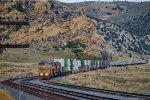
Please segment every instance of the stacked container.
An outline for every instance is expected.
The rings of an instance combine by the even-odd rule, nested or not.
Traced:
[[[70,72],[71,71],[71,67],[69,66],[71,66],[70,59],[67,59],[68,67],[68,71]]]
[[[100,63],[99,59],[97,62],[98,64],[98,68],[100,68],[100,65],[99,61]]]
[[[68,69],[68,63],[67,59],[64,59],[64,71],[66,72]]]
[[[61,65],[61,72],[74,72],[85,71],[95,69],[107,67],[109,67],[112,63],[109,64],[109,61],[105,61],[93,60],[83,60],[69,59],[54,59],[54,62],[59,62]]]
[[[70,68],[72,72],[73,70],[74,64],[73,63],[73,59],[70,59]]]
[[[59,62],[61,65],[61,72],[64,72],[64,59],[54,59],[54,62]]]
[[[98,67],[98,60],[95,60],[96,66],[97,69]]]
[[[99,68],[102,68],[102,61],[99,61]]]
[[[84,70],[87,70],[88,68],[88,60],[84,60],[84,64],[85,64]]]
[[[81,68],[79,69],[84,69],[85,65],[84,60],[81,60]]]
[[[90,70],[91,68],[91,61],[90,60],[86,60],[88,61],[88,68],[86,69]]]
[[[73,72],[76,72],[74,73],[78,72],[79,69],[78,62],[76,59],[73,59]]]
[[[81,60],[77,60],[78,71],[79,73],[79,69],[81,66]]]

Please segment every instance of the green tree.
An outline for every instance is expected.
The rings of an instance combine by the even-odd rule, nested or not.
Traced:
[[[110,53],[106,51],[102,51],[101,54],[102,61],[103,60],[108,60],[112,57],[110,57]]]

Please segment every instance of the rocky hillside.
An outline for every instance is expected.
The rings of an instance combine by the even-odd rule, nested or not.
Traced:
[[[101,37],[97,32],[96,28],[93,23],[93,22],[88,19],[83,15],[84,13],[84,9],[80,8],[72,10],[65,5],[59,2],[51,0],[51,1],[44,0],[34,1],[29,1],[25,0],[13,2],[13,0],[11,1],[1,1],[1,5],[0,3],[1,8],[0,10],[1,20],[14,21],[28,21],[30,25],[26,26],[19,26],[9,25],[5,26],[5,25],[0,26],[1,29],[0,38],[2,44],[9,43],[9,44],[20,43],[28,43],[33,46],[37,48],[49,50],[49,49],[57,46],[62,47],[64,47],[68,41],[72,41],[81,42],[81,43],[86,45],[86,48],[84,48],[84,52],[90,54],[99,55],[101,51],[105,50],[106,45],[104,45],[104,42]],[[80,46],[77,47],[80,48]]]
[[[103,2],[93,1],[90,1],[86,2],[71,4],[66,4],[68,5],[72,8],[74,8],[74,9],[81,6],[85,7],[86,11],[86,13],[85,14],[99,19],[106,20],[112,23],[121,24],[119,25],[126,23],[143,14],[146,14],[150,12],[150,2],[124,2],[120,1],[112,2]]]
[[[139,50],[140,51],[147,55],[150,55],[150,20],[149,22],[150,18],[150,12],[148,13],[143,13],[140,15],[134,18],[130,21],[127,22],[120,25],[121,26],[125,29],[129,31],[132,36],[132,33],[135,37],[136,36],[139,41],[140,42],[138,42],[140,46],[138,47],[140,47]]]
[[[134,51],[135,52],[140,54],[145,53],[143,54],[148,54],[150,53],[149,49],[150,51],[149,44],[150,42],[144,38],[140,38],[137,36],[127,31],[119,26],[118,26],[115,24],[113,24],[109,22],[98,19],[92,17],[88,17],[95,23],[95,26],[97,26],[97,30],[98,30],[101,36],[103,36],[103,40],[110,44],[119,52],[129,53],[130,56],[130,53]]]
[[[150,12],[145,14],[143,12],[143,14],[139,16],[134,18],[133,20],[129,21],[128,22],[121,25],[123,27],[127,30],[131,31],[134,35],[141,37],[142,35],[142,37],[145,36],[148,38],[147,35],[150,35],[150,20],[149,22],[150,18]]]
[[[78,3],[72,4],[68,4],[70,7],[74,9],[81,6],[85,7],[86,11],[86,15],[87,15],[97,18],[104,20],[108,20],[109,19],[117,16],[123,13],[127,12],[127,10],[128,10],[126,5],[124,4],[125,3],[121,4],[110,2],[103,2],[93,1],[89,1],[87,2]]]
[[[70,7],[74,9],[77,7],[81,6],[85,7],[86,12],[85,14],[95,21],[96,21],[95,24],[100,34],[104,36],[104,41],[108,42],[110,44],[118,50],[116,51],[122,51],[127,52],[127,50],[136,52],[140,54],[150,54],[150,35],[149,31],[150,27],[150,21],[149,23],[150,17],[149,18],[150,8],[150,2],[144,2],[140,3],[132,2],[94,2],[90,1],[90,2],[77,3]],[[74,4],[70,4],[68,5],[72,5]]]
[[[91,59],[93,55],[99,57],[99,55],[104,56],[108,58],[119,59],[121,60],[125,58],[125,59],[129,57],[133,57],[135,53],[129,52],[127,51],[133,51],[137,47],[132,44],[139,44],[137,38],[129,34],[128,32],[117,26],[113,24],[109,23],[104,24],[103,21],[96,21],[96,24],[92,17],[90,18],[85,15],[85,7],[80,6],[76,8],[75,7],[71,8],[67,4],[61,3],[55,0],[51,0],[49,1],[45,0],[31,1],[25,0],[19,1],[10,1],[1,1],[1,7],[0,12],[1,10],[0,16],[1,14],[0,20],[5,21],[26,21],[30,24],[26,26],[20,25],[16,26],[12,25],[0,25],[0,43],[3,44],[9,43],[10,44],[23,44],[25,43],[30,44],[31,48],[36,48],[45,52],[53,50],[58,51],[73,51],[78,58]],[[142,48],[142,52],[139,49],[135,52],[141,53],[148,51]],[[124,33],[124,30],[127,35],[123,36],[129,40],[121,40]],[[110,32],[114,32],[114,38],[112,38]],[[123,33],[119,35],[119,29]],[[108,53],[112,53],[111,57],[108,57],[110,54]],[[132,41],[136,38],[136,41]],[[141,47],[136,46],[140,49]],[[109,24],[113,26],[109,26]],[[118,55],[118,51],[120,52]]]

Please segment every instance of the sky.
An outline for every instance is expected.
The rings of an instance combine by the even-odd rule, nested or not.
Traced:
[[[57,0],[62,2],[66,2],[67,3],[83,2],[83,1],[99,1],[99,0]],[[150,0],[127,0],[127,1],[131,1],[132,2],[150,1]],[[100,1],[113,1],[113,0],[100,0]],[[118,1],[125,1],[125,0],[118,0]],[[116,0],[117,1],[117,0]]]

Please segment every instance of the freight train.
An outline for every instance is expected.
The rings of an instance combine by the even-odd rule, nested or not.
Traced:
[[[84,72],[92,70],[101,69],[106,68],[112,66],[124,66],[138,64],[145,64],[148,62],[146,61],[121,61],[123,62],[119,61],[107,61],[91,60],[85,60],[69,59],[54,59],[54,61],[43,61],[39,62],[38,67],[39,65],[39,78],[42,79],[49,79],[55,77],[62,76],[66,75],[80,72]]]

